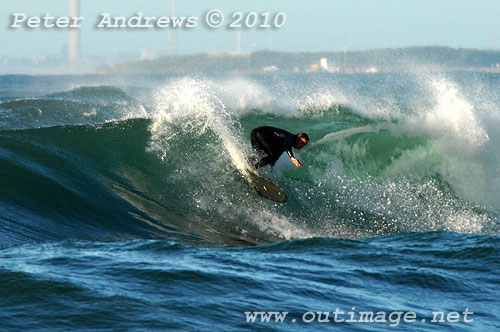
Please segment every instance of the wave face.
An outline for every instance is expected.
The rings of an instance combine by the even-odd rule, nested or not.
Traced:
[[[354,75],[304,74],[245,78],[133,77],[40,77],[0,76],[0,178],[0,243],[6,245],[37,241],[71,239],[109,240],[148,239],[167,239],[198,246],[236,246],[266,243],[278,240],[318,237],[355,238],[411,232],[446,231],[485,234],[499,234],[500,189],[500,113],[499,76],[465,73],[440,75],[404,73],[400,74]],[[288,193],[289,201],[281,206],[257,196],[239,174],[252,153],[249,142],[250,130],[261,125],[277,126],[293,132],[306,131],[311,139],[310,145],[296,154],[305,167],[297,169],[284,157],[272,169],[263,169],[262,174],[278,184]]]

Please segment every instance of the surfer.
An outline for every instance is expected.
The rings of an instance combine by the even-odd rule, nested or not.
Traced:
[[[270,164],[272,168],[282,154],[285,150],[296,167],[302,167],[302,165],[298,159],[293,156],[292,147],[298,150],[302,149],[309,141],[308,135],[304,133],[293,134],[285,130],[279,128],[267,126],[262,126],[252,130],[251,135],[251,142],[252,146],[256,151],[260,160],[254,163],[253,166],[256,169]]]

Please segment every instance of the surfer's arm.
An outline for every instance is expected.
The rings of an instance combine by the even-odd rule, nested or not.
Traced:
[[[291,161],[293,162],[296,167],[302,167],[302,165],[298,159],[294,157],[291,157]]]
[[[302,167],[302,165],[298,159],[294,157],[293,153],[291,149],[292,148],[286,150],[286,151],[290,158],[293,164],[297,167]]]

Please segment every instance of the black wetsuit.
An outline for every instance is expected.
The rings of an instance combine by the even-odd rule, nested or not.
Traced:
[[[266,165],[274,166],[274,165],[285,150],[290,157],[293,157],[292,148],[295,139],[295,135],[285,130],[268,126],[262,126],[252,130],[251,135],[251,142],[252,146],[258,153],[260,160],[254,163],[254,167],[259,168]]]

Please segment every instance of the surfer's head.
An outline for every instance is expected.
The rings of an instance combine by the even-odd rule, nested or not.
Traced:
[[[297,150],[299,150],[306,146],[309,140],[309,138],[307,134],[305,133],[299,133],[295,135],[295,141],[293,147]]]

